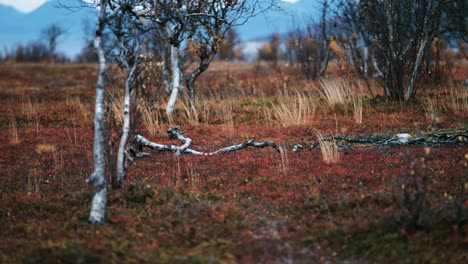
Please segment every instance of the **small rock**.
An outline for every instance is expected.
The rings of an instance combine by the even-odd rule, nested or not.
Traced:
[[[401,134],[397,134],[396,136],[399,142],[404,144],[408,142],[411,137],[412,139],[412,136],[410,134],[406,133],[399,133]]]

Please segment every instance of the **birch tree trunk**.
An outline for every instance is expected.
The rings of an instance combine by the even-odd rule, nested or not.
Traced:
[[[323,56],[320,61],[321,61],[321,63],[318,74],[319,77],[323,76],[328,66],[329,60],[330,40],[327,33],[327,24],[326,17],[328,6],[328,1],[326,0],[323,2],[322,19],[322,35],[323,41],[322,45],[324,49],[325,49],[324,54],[320,54]]]
[[[195,82],[200,75],[205,71],[207,70],[211,62],[213,57],[209,56],[205,58],[201,58],[199,65],[187,78],[186,82],[189,93],[189,98],[190,106],[194,108],[196,107],[196,89]]]
[[[104,143],[104,100],[106,79],[107,75],[106,62],[102,40],[102,35],[105,25],[106,9],[107,1],[101,0],[100,3],[100,12],[98,26],[94,42],[94,47],[96,48],[99,60],[99,74],[96,87],[94,126],[94,140],[93,147],[94,171],[86,181],[93,186],[94,195],[92,200],[90,213],[88,221],[93,224],[100,224],[104,223],[105,212],[107,199],[107,186],[105,174]]]
[[[414,64],[406,93],[404,97],[405,102],[411,99],[412,99],[416,92],[416,84],[417,78],[419,74],[421,64],[425,53],[430,41],[428,37],[426,37],[421,43],[419,47],[416,59]]]
[[[180,66],[180,49],[179,44],[171,44],[170,50],[171,68],[172,79],[171,90],[170,96],[168,102],[166,109],[166,112],[169,116],[173,113],[179,92],[181,89],[182,76],[182,72]]]
[[[135,61],[126,79],[125,86],[125,90],[123,110],[123,128],[118,150],[117,165],[117,177],[115,187],[120,187],[123,185],[126,172],[126,160],[125,147],[127,143],[130,129],[130,111],[131,107],[130,106],[131,102],[132,90],[132,85],[133,87],[132,81],[134,77],[137,65],[138,63],[136,58]]]

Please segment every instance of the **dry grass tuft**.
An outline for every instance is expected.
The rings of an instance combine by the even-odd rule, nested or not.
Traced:
[[[352,110],[354,120],[356,124],[362,124],[363,120],[363,110],[364,108],[362,94],[362,90],[360,87],[359,92],[355,93],[350,93],[351,103],[351,112]]]
[[[143,123],[150,135],[154,135],[158,132],[157,131],[161,129],[163,121],[162,114],[157,107],[150,105],[143,100],[138,104],[138,110],[141,114]]]
[[[335,109],[338,107],[343,107],[345,111],[352,113],[354,119],[356,124],[362,124],[363,120],[363,108],[364,110],[363,100],[364,88],[362,83],[358,81],[356,82],[356,86],[354,89],[351,85],[349,81],[342,79],[337,79],[329,80],[325,79],[320,81],[320,84],[318,88],[316,88],[320,96],[328,107]]]
[[[16,145],[20,143],[19,135],[17,125],[16,120],[12,119],[9,126],[10,127],[9,132],[11,137],[10,139],[10,143],[14,145]]]
[[[209,105],[209,101],[203,98],[197,101],[197,105],[196,107],[192,106],[187,102],[182,102],[182,114],[181,112],[182,117],[187,124],[196,126],[209,121],[211,116],[211,110]]]
[[[323,159],[326,164],[335,164],[339,162],[341,157],[339,151],[339,149],[336,143],[335,139],[329,140],[330,139],[325,139],[322,134],[318,131],[316,131],[316,135],[318,139]]]
[[[289,159],[288,152],[284,149],[280,152],[281,162],[279,165],[279,169],[284,173],[286,173],[289,169],[290,168],[289,163]]]
[[[314,101],[308,96],[303,93],[296,92],[295,97],[286,97],[277,103],[273,103],[269,106],[266,107],[265,112],[266,117],[270,122],[274,122],[281,126],[286,127],[297,125],[302,125],[310,123],[312,121],[315,114],[316,105]]]
[[[66,98],[66,104],[71,110],[72,111],[79,115],[81,115],[82,120],[85,122],[91,123],[93,120],[93,112],[89,109],[94,109],[84,103],[83,103],[79,97],[71,97],[70,99],[68,95]]]
[[[222,123],[222,129],[223,133],[227,134],[228,139],[233,139],[235,130],[234,127],[233,110],[233,106],[231,102],[226,102],[220,104],[216,106],[216,111],[220,120]]]
[[[349,84],[346,80],[338,79],[334,79],[330,80],[324,79],[320,81],[319,87],[317,89],[320,95],[326,103],[329,106],[333,108],[337,105],[346,105],[348,102],[348,97],[351,92],[351,88]]]
[[[424,102],[424,106],[426,117],[432,121],[435,121],[438,117],[440,115],[440,111],[438,103],[437,105],[437,100],[433,98],[427,97]]]
[[[451,84],[448,90],[446,87],[445,90],[446,94],[448,94],[448,102],[444,103],[444,107],[445,109],[457,114],[467,114],[468,112],[468,94],[464,87],[460,85],[452,84]]]
[[[115,125],[118,127],[121,127],[123,123],[123,114],[124,102],[124,98],[121,96],[115,96],[111,102],[110,101],[111,107],[110,107],[112,114],[112,119],[113,117],[115,121]]]
[[[32,99],[28,97],[23,103],[22,101],[21,110],[21,114],[27,118],[29,124],[35,126],[38,132],[40,121],[41,105],[36,101],[30,100]]]
[[[21,112],[28,120],[31,123],[37,119],[38,117],[38,113],[40,112],[39,105],[37,102],[33,102],[29,97],[23,102],[22,103],[21,108]]]
[[[199,172],[198,173],[198,168],[196,164],[189,162],[190,163],[185,166],[185,171],[186,171],[185,175],[182,176],[184,181],[185,185],[189,188],[197,190],[201,188],[203,181],[203,180]]]
[[[38,144],[35,149],[36,153],[40,155],[43,154],[47,154],[56,152],[56,146],[51,144]]]

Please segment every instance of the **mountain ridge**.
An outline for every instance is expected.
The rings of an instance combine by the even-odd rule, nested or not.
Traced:
[[[10,6],[0,4],[0,44],[3,49],[7,48],[10,52],[18,45],[23,45],[40,39],[41,35],[41,30],[54,23],[59,25],[66,31],[64,35],[59,38],[58,45],[58,51],[70,57],[74,57],[81,49],[85,44],[83,28],[83,20],[90,19],[95,19],[92,10],[88,8],[84,8],[74,11],[59,7],[61,3],[66,6],[78,3],[74,0],[54,0],[46,2],[33,11],[26,13],[21,12]]]

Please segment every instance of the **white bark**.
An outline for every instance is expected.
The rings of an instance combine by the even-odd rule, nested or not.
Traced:
[[[416,84],[417,78],[419,74],[420,68],[424,54],[429,44],[429,39],[426,37],[422,42],[419,47],[416,59],[413,68],[408,86],[404,99],[406,101],[410,100],[415,94],[416,90]]]
[[[123,184],[126,172],[125,161],[126,163],[125,152],[125,147],[127,143],[130,127],[130,113],[131,93],[132,83],[138,63],[136,58],[131,69],[128,74],[126,79],[125,86],[125,90],[123,112],[123,128],[118,150],[117,165],[117,179],[116,186],[120,188]]]
[[[181,90],[182,72],[180,68],[180,50],[178,45],[171,45],[170,50],[171,54],[171,70],[172,78],[171,93],[167,104],[166,111],[167,114],[170,115],[173,113],[179,92]]]
[[[101,0],[100,7],[101,7],[98,25],[95,38],[94,43],[99,59],[99,74],[96,87],[94,126],[94,141],[93,145],[94,171],[86,181],[88,183],[93,185],[94,196],[93,196],[89,218],[89,222],[93,224],[102,224],[104,221],[107,196],[107,186],[105,174],[104,143],[104,102],[106,78],[107,73],[106,62],[102,41],[102,33],[105,25],[104,21],[106,13],[106,9],[107,1]]]
[[[119,145],[117,157],[117,179],[116,186],[121,186],[123,183],[125,175],[125,146],[128,139],[129,128],[130,124],[130,92],[126,83],[125,91],[123,111],[123,127],[122,134]]]
[[[252,139],[244,142],[240,144],[234,145],[216,150],[212,152],[205,152],[191,149],[189,147],[192,141],[191,139],[183,136],[184,131],[178,130],[179,126],[176,126],[171,128],[167,131],[171,139],[177,139],[183,143],[181,146],[160,144],[152,142],[144,137],[140,135],[136,135],[133,141],[135,148],[129,152],[134,153],[134,158],[138,158],[140,155],[135,152],[141,150],[142,147],[146,147],[158,151],[171,151],[176,153],[176,155],[183,154],[188,154],[204,156],[211,156],[235,151],[247,148],[248,147],[255,147],[259,148],[270,147],[274,148],[277,152],[283,152],[282,147],[278,144],[272,141],[258,142]],[[142,156],[148,156],[144,152]]]

